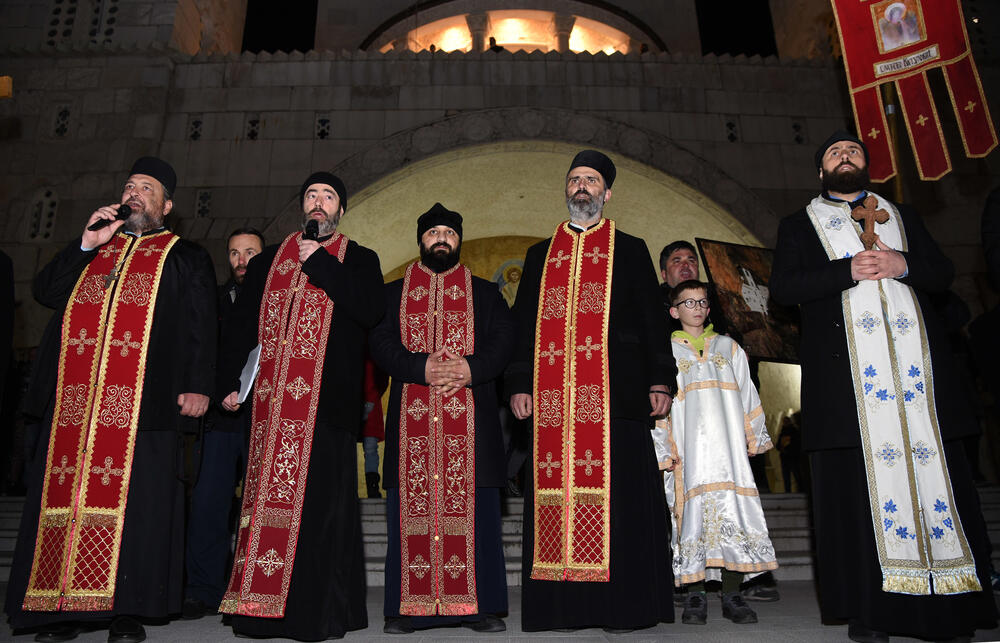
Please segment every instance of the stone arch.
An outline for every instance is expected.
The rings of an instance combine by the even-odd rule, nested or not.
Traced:
[[[593,20],[618,29],[626,34],[636,42],[646,42],[654,51],[669,52],[667,45],[651,27],[631,13],[609,3],[592,0],[508,0],[493,7],[478,0],[429,0],[414,5],[388,18],[367,36],[358,47],[363,50],[377,50],[387,43],[404,36],[411,30],[438,20],[462,14],[473,14],[494,9],[510,9],[542,10],[575,15]]]
[[[489,153],[532,150],[559,153],[567,166],[574,150],[591,147],[603,150],[611,155],[618,164],[655,182],[667,183],[721,221],[731,232],[731,239],[754,245],[774,245],[778,219],[761,198],[710,162],[689,151],[668,137],[617,121],[560,109],[522,108],[504,108],[465,112],[393,135],[343,161],[331,170],[345,181],[350,193],[348,215],[344,220],[345,230],[357,227],[357,219],[351,215],[358,205],[401,176],[460,156],[479,157]],[[297,199],[292,199],[266,228],[268,238],[277,239],[300,227],[301,215]],[[546,183],[553,188],[544,197],[560,196],[556,184]]]

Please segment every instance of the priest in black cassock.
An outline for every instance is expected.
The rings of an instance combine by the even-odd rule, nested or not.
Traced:
[[[814,160],[823,189],[805,208],[781,220],[769,288],[776,302],[801,308],[802,448],[810,454],[820,607],[825,620],[848,620],[848,636],[855,641],[886,641],[895,634],[943,641],[972,635],[975,629],[996,627],[996,608],[990,586],[990,546],[978,498],[964,455],[962,439],[980,432],[955,373],[946,328],[928,297],[947,290],[955,271],[916,212],[868,190],[868,149],[855,135],[838,130],[817,149]],[[870,226],[853,217],[872,217]]]
[[[521,420],[533,415],[533,456],[525,495],[522,611],[524,631],[603,626],[610,631],[630,630],[673,621],[672,586],[666,503],[649,430],[655,418],[667,414],[676,382],[676,366],[671,353],[654,270],[645,242],[615,229],[614,222],[602,216],[616,174],[613,162],[601,152],[586,150],[574,157],[564,185],[570,220],[559,224],[553,237],[529,248],[514,308],[519,338],[505,378],[513,413]]]
[[[254,407],[235,564],[220,611],[233,614],[233,631],[239,635],[316,640],[341,637],[348,631],[366,628],[365,575],[357,484],[356,439],[360,430],[364,358],[368,332],[384,315],[383,279],[377,254],[336,231],[347,206],[347,193],[342,180],[327,172],[316,172],[303,182],[300,193],[304,232],[291,233],[281,244],[268,247],[249,262],[230,333],[223,341],[226,356],[244,356],[220,367],[230,392],[222,402],[227,411],[239,408],[239,377],[246,355],[260,343],[260,366],[253,392],[243,403]]]
[[[37,301],[58,311],[44,340],[56,346],[42,346],[34,378],[47,389],[48,402],[17,543],[5,607],[13,628],[41,627],[37,641],[70,640],[80,631],[80,622],[111,618],[109,641],[140,641],[146,636],[136,617],[163,618],[180,610],[182,595],[184,516],[181,433],[197,431],[196,419],[205,413],[214,384],[216,337],[215,282],[213,264],[204,249],[164,229],[177,179],[173,169],[163,160],[146,156],[135,162],[118,202],[97,209],[89,218],[85,230],[39,272],[32,288]],[[120,545],[115,565],[112,549],[94,548],[93,533],[114,532],[117,520],[124,523],[112,541]],[[61,541],[67,533],[73,553],[68,560],[47,547],[36,552],[36,541]],[[73,377],[73,359],[81,359],[90,376]],[[62,508],[58,493],[64,490],[77,500]],[[132,433],[135,445],[107,442]],[[120,485],[126,487],[125,503],[114,501]],[[99,399],[74,396],[90,388]],[[54,581],[46,571],[65,569]],[[60,532],[61,525],[72,523],[77,530]],[[39,513],[48,516],[39,531]],[[131,212],[121,219],[126,204]]]
[[[462,216],[437,203],[417,220],[417,238],[421,259],[408,267],[404,278],[386,285],[386,315],[370,336],[371,356],[392,378],[386,425],[384,475],[387,498],[388,546],[385,569],[385,633],[405,633],[420,628],[459,624],[481,633],[506,630],[500,616],[508,611],[500,509],[500,488],[506,483],[505,456],[499,419],[496,379],[501,376],[514,347],[514,319],[496,284],[476,277],[459,261],[462,236]],[[432,575],[444,580],[440,586],[429,583]],[[434,482],[440,480],[442,493],[435,493]],[[424,559],[430,566],[426,571],[418,561]]]

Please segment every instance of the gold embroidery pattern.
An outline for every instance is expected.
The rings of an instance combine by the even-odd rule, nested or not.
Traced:
[[[280,273],[283,276],[289,272],[297,267],[296,263],[290,259],[287,259],[275,267],[276,271]]]
[[[694,364],[694,362],[685,358],[678,358],[677,361],[677,366],[679,371],[685,374],[689,372],[691,368]]]
[[[577,388],[576,395],[576,413],[575,417],[576,421],[582,423],[586,422],[599,423],[603,421],[603,396],[599,386],[596,384],[582,385]]]
[[[445,347],[451,352],[460,355],[466,354],[466,338],[465,333],[468,317],[466,313],[453,311],[445,313],[446,338],[443,343]]]
[[[555,342],[551,341],[548,344],[548,350],[539,352],[539,356],[543,358],[547,358],[548,363],[550,366],[554,365],[556,357],[562,357],[564,354],[564,350],[555,348]]]
[[[262,400],[266,399],[273,391],[270,381],[266,378],[262,378],[260,383],[257,386],[255,390],[255,395],[259,397]]]
[[[103,486],[108,486],[110,483],[110,477],[112,476],[120,477],[124,475],[124,468],[112,468],[113,458],[107,455],[104,460],[104,467],[92,466],[91,469],[91,473],[95,475],[101,475],[101,479],[100,481]]]
[[[406,323],[409,333],[411,346],[414,352],[433,352],[428,349],[427,339],[425,334],[425,330],[427,326],[427,315],[424,313],[412,314],[406,316]]]
[[[90,275],[81,283],[74,298],[75,303],[85,304],[89,303],[96,304],[100,304],[103,300],[104,295],[103,280],[102,275]]]
[[[58,475],[58,479],[57,481],[60,486],[64,484],[66,474],[71,475],[75,473],[76,467],[72,465],[68,466],[68,458],[66,455],[62,455],[60,461],[60,466],[52,468],[50,475]]]
[[[409,438],[407,450],[409,459],[407,489],[409,512],[413,515],[427,515],[429,508],[429,496],[428,483],[429,475],[427,465],[427,449],[428,441],[426,437]]]
[[[575,465],[579,467],[584,467],[585,473],[588,476],[592,475],[594,467],[598,467],[603,466],[603,460],[598,459],[596,460],[593,459],[593,454],[591,449],[587,449],[584,453],[587,459],[579,459],[575,460]]]
[[[544,472],[547,478],[552,478],[553,474],[553,469],[561,469],[561,462],[558,460],[553,460],[552,452],[546,452],[546,460],[538,462],[538,468]]]
[[[121,347],[120,356],[125,357],[129,356],[130,349],[138,349],[142,345],[137,341],[131,341],[132,335],[132,331],[126,331],[123,335],[122,339],[113,339],[111,342],[112,347]]]
[[[730,364],[728,359],[719,353],[714,353],[711,357],[711,361],[715,364],[717,368],[722,369],[727,368]]]
[[[562,397],[562,391],[558,389],[543,390],[539,392],[539,398],[537,402],[538,423],[540,427],[558,427],[562,425],[563,402]]]
[[[457,580],[460,575],[465,571],[466,565],[460,561],[457,555],[453,554],[445,565],[444,568],[451,577],[452,579]]]
[[[464,514],[466,510],[467,498],[465,489],[466,481],[464,473],[465,463],[465,453],[467,445],[465,436],[450,435],[445,437],[446,460],[445,479],[444,509],[446,513]]]
[[[605,284],[598,282],[585,282],[581,287],[578,307],[580,313],[586,313],[603,314],[604,310],[605,292]]]
[[[419,579],[423,579],[430,569],[430,564],[419,553],[412,561],[409,567],[413,572],[414,575]]]
[[[421,399],[415,399],[407,409],[407,413],[416,421],[420,421],[425,416],[429,410],[429,408]]]
[[[97,341],[96,337],[87,339],[88,332],[85,328],[81,328],[77,338],[70,338],[66,343],[71,346],[76,346],[76,355],[83,355],[86,346],[95,346]]]
[[[301,461],[301,453],[298,439],[305,431],[305,422],[301,420],[294,420],[282,418],[279,424],[280,440],[278,453],[275,457],[272,472],[271,486],[268,490],[268,500],[284,504],[291,504],[294,499],[297,476]]]
[[[603,347],[599,344],[592,344],[592,336],[588,335],[585,338],[585,343],[581,345],[576,346],[576,351],[579,353],[585,352],[585,356],[588,361],[592,359],[592,353],[602,351]]]
[[[259,332],[262,349],[262,359],[270,360],[275,357],[284,296],[285,292],[281,290],[274,290],[267,293],[262,304],[262,319]]]
[[[541,315],[543,319],[560,319],[566,317],[566,288],[563,286],[549,288],[545,292],[545,301]]]
[[[312,388],[301,375],[299,376],[291,382],[286,385],[285,389],[296,401],[311,392]]]
[[[460,415],[466,411],[466,406],[460,402],[457,395],[455,396],[451,396],[448,403],[443,406],[443,409],[448,412],[452,419],[457,419],[459,415]]]
[[[88,393],[88,387],[84,384],[71,385],[64,386],[64,393],[58,421],[58,426],[78,425],[82,424],[88,401],[87,397]]]
[[[421,285],[415,288],[411,289],[409,293],[409,297],[415,301],[419,302],[429,294],[428,289]]]
[[[308,290],[303,293],[301,311],[296,328],[296,336],[293,344],[292,357],[303,359],[315,359],[318,343],[318,336],[323,324],[323,301],[326,297],[325,293],[312,290]]]
[[[452,285],[452,286],[445,290],[444,294],[454,301],[465,296],[464,291],[456,285]]]
[[[152,286],[153,275],[149,274],[136,274],[128,276],[123,287],[122,286],[120,301],[125,304],[140,306],[145,306],[149,303]]]
[[[106,390],[102,403],[102,408],[99,419],[102,424],[124,428],[129,426],[133,405],[134,389],[128,386],[110,385]]]
[[[275,549],[272,548],[267,551],[263,557],[259,558],[255,561],[260,568],[262,573],[268,577],[272,576],[276,571],[284,566],[284,561],[278,554]]]

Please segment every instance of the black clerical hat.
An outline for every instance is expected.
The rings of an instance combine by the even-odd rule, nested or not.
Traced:
[[[300,189],[300,206],[303,201],[307,188],[314,184],[323,184],[330,185],[338,195],[341,206],[346,214],[347,199],[346,187],[341,179],[329,172],[319,171],[312,174],[305,180]]]
[[[170,164],[160,158],[149,156],[139,158],[135,161],[129,173],[129,176],[140,174],[152,177],[161,183],[164,189],[166,198],[170,198],[176,187],[177,179],[175,171]]]
[[[461,241],[462,235],[462,217],[459,213],[449,210],[439,203],[435,203],[428,211],[424,213],[418,218],[417,227],[417,240],[419,244],[423,234],[428,230],[438,225],[442,225],[452,228],[456,233]]]
[[[616,177],[616,169],[614,164],[610,158],[601,152],[594,150],[583,150],[574,157],[569,170],[582,166],[591,168],[597,170],[603,177],[605,184],[605,189],[610,189]]]
[[[869,152],[862,140],[850,133],[844,130],[837,130],[825,140],[815,152],[814,159],[817,169],[822,168],[822,159],[828,149],[837,142],[846,141],[854,142],[862,148],[865,158],[866,166],[869,162]]]

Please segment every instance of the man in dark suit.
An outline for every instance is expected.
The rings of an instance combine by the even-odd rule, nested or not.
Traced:
[[[564,187],[570,220],[559,225],[552,237],[529,248],[514,308],[519,338],[506,378],[513,413],[520,419],[534,417],[532,466],[525,496],[522,612],[524,631],[598,626],[619,632],[673,621],[672,588],[665,499],[649,430],[655,417],[668,413],[677,372],[670,348],[650,253],[642,240],[616,230],[614,222],[602,216],[616,174],[613,162],[601,152],[587,150],[574,157]],[[574,536],[568,540],[561,527],[568,524]]]
[[[772,296],[781,304],[800,304],[802,319],[802,446],[810,455],[821,608],[825,618],[849,620],[849,637],[858,641],[884,641],[891,634],[943,640],[997,626],[993,596],[979,589],[989,586],[989,543],[960,439],[979,430],[957,386],[944,329],[929,300],[929,295],[947,290],[955,270],[912,210],[867,191],[868,151],[858,137],[837,131],[816,152],[815,161],[824,190],[809,205],[781,221],[770,284]],[[870,250],[863,245],[860,226],[851,216],[859,207],[887,217],[873,227],[878,236]],[[934,467],[942,473],[933,480],[922,477]],[[886,353],[880,367],[868,363]],[[948,541],[953,545],[948,552],[936,549]],[[921,507],[919,497],[934,506]]]
[[[408,267],[404,278],[386,285],[386,314],[370,336],[371,356],[392,378],[386,425],[384,471],[387,505],[388,546],[385,569],[385,632],[396,633],[459,623],[481,633],[505,631],[505,625],[498,615],[508,612],[500,510],[500,488],[506,483],[505,456],[501,434],[495,380],[502,374],[512,352],[515,332],[513,318],[496,285],[474,276],[459,262],[462,233],[462,217],[438,203],[418,219],[417,235],[421,259]],[[428,504],[422,491],[432,488],[432,478],[447,490]],[[455,533],[457,524],[474,526],[474,530]],[[423,553],[430,569],[414,563]],[[429,583],[431,577],[443,579],[442,583]]]

